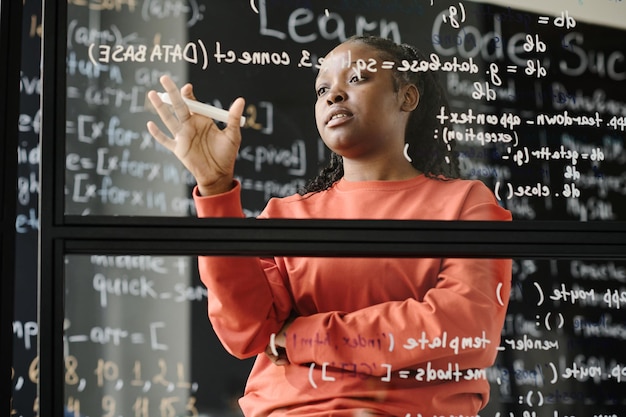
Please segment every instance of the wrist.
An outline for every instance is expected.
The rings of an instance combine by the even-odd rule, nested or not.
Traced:
[[[221,194],[231,191],[234,187],[235,183],[232,178],[230,178],[225,180],[216,182],[211,184],[197,184],[197,189],[200,196],[209,196]]]

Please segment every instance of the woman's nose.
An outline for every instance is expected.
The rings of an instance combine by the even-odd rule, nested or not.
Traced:
[[[327,103],[330,105],[340,102],[344,101],[346,98],[346,93],[342,89],[335,87],[333,87],[327,96]]]

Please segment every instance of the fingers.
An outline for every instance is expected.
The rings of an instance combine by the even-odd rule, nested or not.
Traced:
[[[162,85],[169,96],[176,118],[171,117],[169,121],[171,122],[171,119],[174,119],[181,123],[183,123],[191,117],[190,112],[187,106],[184,102],[181,93],[178,89],[176,85],[173,81],[169,76],[163,76],[159,79]],[[172,130],[168,125],[168,129]],[[167,125],[166,119],[164,122]]]
[[[170,99],[172,104],[166,104],[162,101],[157,92],[153,91],[148,92],[148,97],[158,114],[161,120],[174,138],[181,129],[182,125],[192,116],[182,97],[184,96],[195,100],[193,93],[191,84],[186,84],[179,92],[173,80],[168,76],[162,76],[160,80]],[[167,149],[172,150],[175,146],[174,140],[166,135],[153,123],[149,123],[148,129],[158,142],[164,145]]]
[[[197,100],[193,92],[193,88],[192,84],[188,83],[181,88],[181,95],[186,98],[193,100]]]
[[[150,121],[147,124],[147,128],[150,134],[162,145],[167,149],[173,153],[175,148],[175,143],[173,139],[164,134],[154,122]]]
[[[149,91],[148,94],[148,98],[156,110],[160,118],[173,136],[179,131],[181,126],[181,122],[178,117],[174,115],[168,105],[163,102],[155,91]]]
[[[171,151],[175,148],[179,133],[183,130],[191,119],[193,114],[185,102],[185,99],[196,101],[192,84],[187,83],[179,90],[171,77],[164,75],[159,79],[162,85],[169,97],[170,104],[164,103],[159,95],[156,91],[149,91],[147,97],[154,107],[161,120],[169,131],[170,136],[168,136],[152,122],[148,123],[148,130],[157,141]],[[234,140],[241,140],[240,125],[245,105],[245,100],[240,97],[233,102],[230,107],[228,113],[228,119],[226,127],[229,130],[228,137]],[[209,117],[201,123],[213,124],[215,122]]]
[[[150,121],[147,124],[147,128],[150,134],[161,144],[169,150],[172,151],[175,145],[173,140],[164,133],[162,131],[154,122]],[[159,116],[164,122],[169,117],[173,117],[167,106],[163,103],[158,95],[155,91],[150,91],[147,96],[159,115]]]
[[[284,366],[290,363],[287,357],[285,348],[277,347],[277,351],[278,355],[275,355],[272,348],[268,344],[265,351],[266,356],[277,366]]]

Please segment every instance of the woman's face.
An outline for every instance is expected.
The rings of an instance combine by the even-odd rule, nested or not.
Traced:
[[[401,155],[404,144],[404,133],[410,112],[416,106],[407,106],[407,87],[401,87],[398,91],[394,91],[394,82],[391,70],[381,68],[381,61],[376,50],[368,45],[358,42],[350,42],[339,45],[326,56],[316,80],[315,87],[317,98],[315,109],[317,127],[322,139],[329,148],[345,158],[365,160],[384,157],[386,155]]]

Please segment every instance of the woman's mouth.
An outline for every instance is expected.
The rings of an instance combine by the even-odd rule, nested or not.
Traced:
[[[326,124],[331,127],[339,125],[345,122],[351,118],[353,114],[345,110],[340,110],[332,113],[329,118]]]

